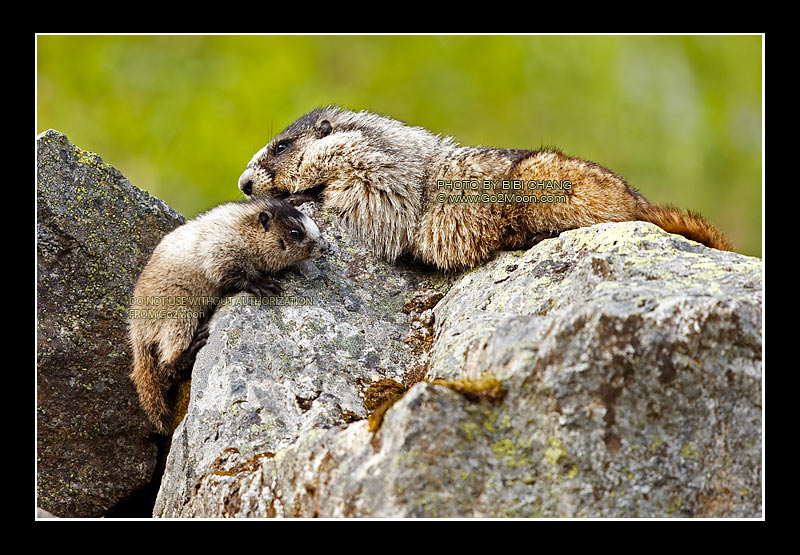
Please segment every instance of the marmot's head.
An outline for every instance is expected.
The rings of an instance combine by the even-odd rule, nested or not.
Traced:
[[[329,156],[331,149],[338,146],[332,140],[325,141],[333,132],[334,124],[341,110],[334,108],[320,108],[308,113],[297,120],[272,139],[269,143],[255,154],[240,177],[238,184],[241,191],[248,197],[268,196],[282,198],[298,193],[320,188],[325,185],[332,168],[325,161]]]
[[[410,235],[420,213],[428,161],[440,148],[449,144],[449,139],[442,139],[420,127],[411,127],[398,120],[365,111],[355,112],[332,107],[313,110],[300,118],[275,137],[254,156],[239,179],[239,188],[249,197],[270,197],[283,198],[297,205],[309,200],[322,200],[327,209],[339,215],[354,236],[372,248],[375,253],[390,260],[397,258],[411,242]]]
[[[322,237],[318,228],[313,220],[285,201],[271,198],[257,198],[244,203],[238,203],[241,210],[238,228],[249,253],[244,256],[252,256],[254,264],[268,271],[275,271],[309,259],[318,258],[329,246]]]

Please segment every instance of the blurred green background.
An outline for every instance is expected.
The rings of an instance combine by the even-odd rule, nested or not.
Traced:
[[[219,203],[241,198],[236,181],[249,160],[274,134],[312,108],[332,104],[375,111],[453,137],[462,144],[517,148],[560,147],[565,153],[601,163],[622,176],[654,203],[669,203],[699,211],[726,232],[740,253],[762,256],[762,36],[46,36],[37,38],[37,133],[54,127],[78,146],[97,153],[133,182],[191,218]]]

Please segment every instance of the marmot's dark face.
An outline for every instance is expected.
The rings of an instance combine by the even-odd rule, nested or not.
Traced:
[[[286,202],[273,199],[263,199],[264,203],[259,209],[252,226],[245,232],[257,235],[247,241],[258,250],[259,259],[267,261],[267,269],[275,269],[289,266],[304,260],[318,258],[328,247],[327,242],[322,238],[318,228],[313,220]],[[266,233],[266,237],[261,236]]]
[[[285,198],[292,195],[313,190],[311,196],[317,197],[326,183],[328,167],[315,161],[325,159],[316,150],[325,148],[325,144],[319,144],[321,139],[329,136],[333,129],[331,118],[334,114],[323,109],[311,112],[298,119],[270,141],[266,146],[256,153],[239,179],[238,187],[248,197],[270,196],[277,198]]]

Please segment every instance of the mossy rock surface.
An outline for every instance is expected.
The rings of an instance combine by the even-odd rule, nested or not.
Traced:
[[[185,220],[179,213],[131,184],[118,170],[103,162],[101,158],[70,143],[65,135],[51,129],[37,138],[37,505],[59,517],[99,516],[147,484],[154,471],[157,447],[130,381],[130,355],[126,337],[129,296],[138,275],[161,237]]]

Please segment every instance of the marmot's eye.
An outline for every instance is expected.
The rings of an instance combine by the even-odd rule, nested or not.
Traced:
[[[275,145],[273,149],[273,153],[276,155],[280,154],[285,151],[288,147],[289,145],[289,141],[281,141]]]
[[[298,240],[302,239],[303,235],[302,231],[298,229],[292,229],[290,232],[292,239]]]

